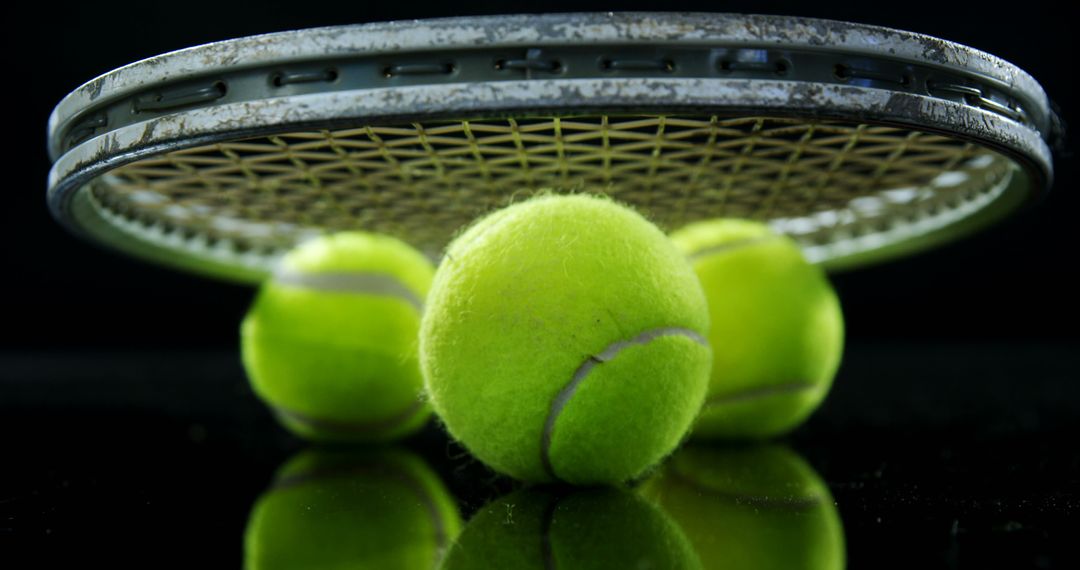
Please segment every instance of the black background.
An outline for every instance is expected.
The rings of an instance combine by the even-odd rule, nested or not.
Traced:
[[[139,59],[206,42],[259,33],[325,25],[397,19],[520,12],[630,10],[694,10],[784,14],[839,19],[905,29],[954,40],[1003,57],[1031,73],[1063,109],[1066,120],[1075,117],[1076,20],[1067,8],[1029,2],[1004,12],[963,2],[589,2],[494,2],[274,3],[182,2],[77,3],[43,12],[45,6],[19,2],[5,38],[7,118],[10,170],[3,206],[0,242],[4,248],[4,298],[13,303],[0,330],[0,346],[19,350],[89,347],[234,347],[237,325],[251,299],[250,289],[206,280],[128,259],[75,239],[51,220],[45,205],[45,179],[49,167],[44,136],[49,111],[64,95],[94,76]],[[1076,339],[1076,160],[1058,157],[1054,189],[1045,199],[980,235],[916,257],[835,276],[852,339]]]
[[[282,461],[303,445],[280,429],[247,387],[237,353],[238,327],[253,291],[145,264],[76,240],[51,219],[46,208],[46,120],[54,104],[80,84],[115,67],[171,50],[245,35],[334,24],[459,15],[562,11],[684,10],[803,15],[875,24],[940,36],[999,55],[1031,73],[1076,123],[1076,10],[1033,1],[998,7],[967,2],[590,2],[457,3],[159,2],[48,4],[21,3],[5,9],[4,109],[9,167],[0,214],[4,308],[0,344],[0,567],[59,567],[62,562],[127,567],[240,567],[241,537],[251,505]],[[844,364],[826,405],[788,440],[828,481],[844,521],[851,567],[993,568],[1076,567],[1072,543],[1080,530],[1080,359],[1077,352],[1075,143],[1055,162],[1056,182],[1047,197],[981,234],[918,256],[833,276],[844,306],[848,339]],[[430,461],[468,513],[509,486],[466,457],[433,425],[406,444]]]

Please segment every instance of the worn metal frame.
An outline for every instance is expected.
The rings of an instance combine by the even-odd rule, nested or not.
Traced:
[[[261,244],[203,231],[199,226],[146,221],[139,213],[110,208],[105,199],[124,167],[191,149],[291,133],[332,132],[353,128],[488,120],[650,116],[797,118],[811,124],[879,125],[956,139],[993,158],[993,166],[979,174],[963,203],[935,204],[925,212],[903,211],[891,223],[835,223],[828,236],[803,239],[809,257],[834,268],[870,262],[931,246],[979,228],[1045,191],[1052,177],[1049,145],[1055,122],[1042,89],[1026,72],[992,55],[941,39],[877,27],[813,19],[717,14],[606,13],[478,17],[369,24],[278,33],[205,45],[151,58],[108,73],[77,89],[59,104],[50,119],[50,151],[55,161],[49,180],[49,203],[56,218],[73,230],[133,254],[219,276],[256,282],[287,245],[321,228],[313,227]],[[798,234],[791,219],[766,219],[783,231]]]

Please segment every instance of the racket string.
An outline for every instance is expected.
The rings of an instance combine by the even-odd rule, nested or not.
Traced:
[[[946,210],[968,198],[957,179],[974,180],[1008,161],[976,145],[933,134],[878,125],[764,117],[579,115],[362,126],[348,129],[290,133],[176,151],[118,168],[93,190],[104,208],[150,227],[186,229],[243,250],[270,251],[289,246],[306,233],[358,229],[401,237],[435,256],[458,229],[482,213],[539,190],[606,193],[639,209],[668,230],[697,220],[725,216],[763,219],[810,243],[829,243],[837,233],[868,231]]]

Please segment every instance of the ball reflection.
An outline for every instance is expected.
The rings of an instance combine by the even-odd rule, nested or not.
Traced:
[[[677,522],[692,544],[705,569],[840,569],[845,567],[845,547],[842,523],[828,488],[816,473],[800,456],[782,445],[761,445],[750,447],[722,447],[690,446],[677,452],[656,476],[642,484],[641,493],[656,503]]]
[[[400,448],[370,450],[311,450],[300,453],[280,468],[271,487],[258,499],[251,513],[245,537],[245,567],[250,570],[289,569],[436,569],[447,548],[460,531],[461,521],[453,499],[435,473],[417,456]]]
[[[448,555],[443,566],[444,570],[515,569],[659,569],[672,570],[701,568],[691,547],[675,524],[658,509],[634,493],[614,488],[534,488],[509,494],[490,502],[473,517]]]

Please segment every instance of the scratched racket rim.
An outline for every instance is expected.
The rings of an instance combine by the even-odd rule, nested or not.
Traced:
[[[263,35],[190,48],[131,64],[86,83],[62,100],[50,118],[49,206],[57,220],[79,235],[136,256],[200,273],[247,282],[261,281],[281,254],[302,239],[329,231],[357,229],[390,233],[435,256],[461,226],[486,211],[543,188],[608,193],[634,206],[666,229],[719,216],[756,217],[800,241],[808,258],[832,270],[862,265],[936,246],[983,227],[1043,194],[1053,178],[1049,148],[1052,118],[1044,92],[1026,72],[989,54],[944,40],[878,27],[811,19],[720,14],[607,13],[474,17],[356,25]]]

